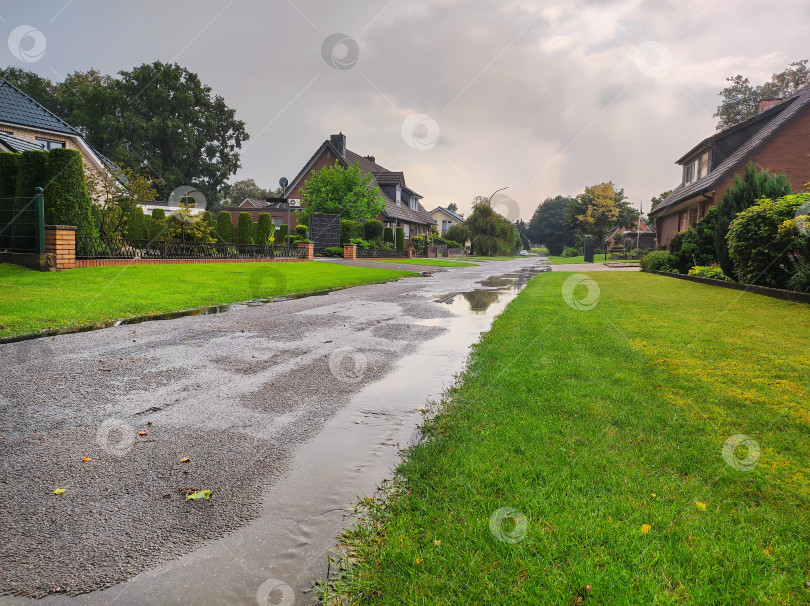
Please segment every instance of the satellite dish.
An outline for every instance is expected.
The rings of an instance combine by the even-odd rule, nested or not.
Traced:
[[[286,177],[282,177],[279,181],[279,186],[282,188],[286,189],[288,185],[288,181]]]

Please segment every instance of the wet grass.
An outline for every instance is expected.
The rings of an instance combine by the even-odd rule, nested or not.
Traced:
[[[424,259],[413,258],[409,259],[379,260],[379,262],[388,263],[397,263],[429,266],[452,267],[465,267],[478,266],[474,263],[469,263],[459,260],[459,261],[448,259]]]
[[[408,453],[398,472],[395,491],[383,503],[365,498],[366,523],[347,535],[347,544],[356,561],[350,574],[354,600],[364,604],[800,604],[810,603],[810,468],[810,355],[810,306],[639,273],[599,273],[599,299],[594,309],[577,311],[563,300],[564,281],[573,274],[554,272],[536,276],[475,347],[469,365],[426,430],[429,440]],[[740,433],[755,440],[723,455],[724,442]],[[513,508],[501,526],[493,515],[503,507]],[[573,293],[582,302],[587,287],[581,284]]]
[[[85,326],[107,321],[262,298],[337,289],[362,284],[388,281],[415,274],[410,272],[313,262],[287,263],[264,263],[164,265],[86,268],[57,272],[40,272],[0,263],[0,339],[48,330]]]
[[[550,265],[569,264],[585,264],[584,255],[572,257],[560,257],[550,256],[548,257]],[[610,259],[610,255],[606,260],[604,254],[599,255],[594,255],[594,263],[615,262],[636,262],[639,260],[633,259]]]

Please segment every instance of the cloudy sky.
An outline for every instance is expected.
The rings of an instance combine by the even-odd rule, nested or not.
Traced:
[[[245,120],[251,138],[242,149],[242,168],[235,178],[253,177],[263,187],[275,186],[281,176],[293,177],[322,141],[338,130],[347,135],[349,148],[395,170],[405,170],[407,184],[423,195],[427,208],[455,202],[466,212],[473,198],[505,186],[526,220],[544,197],[578,193],[588,185],[612,179],[635,204],[674,186],[680,178],[674,160],[715,129],[714,114],[725,77],[741,72],[760,84],[792,61],[809,57],[810,5],[806,0],[436,0],[425,2],[410,0],[253,0],[141,0],[127,3],[98,0],[32,0],[0,3],[0,36],[6,37],[23,24],[40,31],[45,51],[27,62],[14,56],[14,45],[3,50],[6,64],[30,69],[58,81],[70,72],[95,68],[107,74],[155,60],[174,61],[199,74]]]

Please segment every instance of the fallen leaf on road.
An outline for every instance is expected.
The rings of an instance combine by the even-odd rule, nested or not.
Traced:
[[[82,461],[89,461],[92,459],[89,457],[84,457],[83,456]]]
[[[188,457],[183,457],[185,458],[181,458],[180,461],[181,463],[185,463],[190,462],[190,458]]]
[[[139,436],[148,435],[148,431],[144,430],[145,431],[139,431],[138,434]]]
[[[152,420],[148,420],[147,423],[147,425],[152,425],[153,423],[153,421]]]
[[[203,499],[208,500],[212,494],[212,490],[201,490],[203,491],[198,491],[188,495],[185,500],[196,500]]]
[[[54,494],[60,494],[64,493],[66,489],[58,488],[54,490]]]

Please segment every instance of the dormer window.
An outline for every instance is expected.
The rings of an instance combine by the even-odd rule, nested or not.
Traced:
[[[684,165],[684,177],[683,182],[685,186],[695,182],[708,174],[709,153],[707,152],[693,159]]]
[[[409,205],[410,209],[416,211],[418,207],[417,205],[418,203],[416,195],[412,195],[409,201]]]
[[[401,187],[398,183],[396,186],[396,203],[398,206],[401,202],[402,193],[401,191]]]

